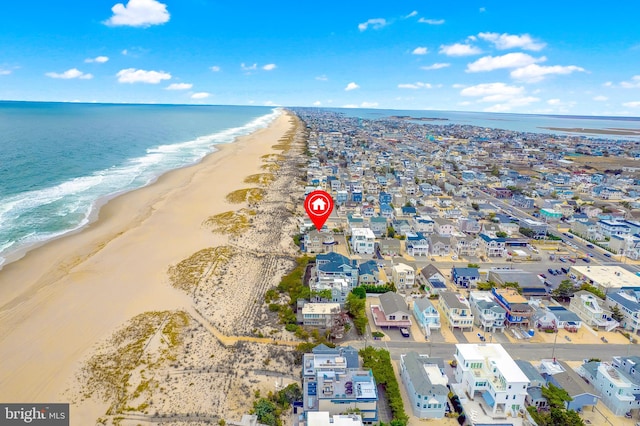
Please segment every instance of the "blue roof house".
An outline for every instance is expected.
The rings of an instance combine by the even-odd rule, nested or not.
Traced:
[[[452,267],[451,274],[452,280],[458,287],[467,288],[476,286],[479,280],[480,280],[480,276],[478,268],[464,268]]]

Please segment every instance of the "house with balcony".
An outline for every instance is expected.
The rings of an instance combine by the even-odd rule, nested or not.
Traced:
[[[423,331],[427,339],[431,334],[432,330],[439,330],[441,327],[440,314],[429,298],[423,297],[415,300],[413,304],[413,314],[416,320],[417,324]]]
[[[387,218],[383,217],[374,216],[369,219],[369,227],[377,238],[387,234],[388,223],[387,222]]]
[[[390,291],[379,296],[379,305],[371,305],[371,310],[375,325],[379,327],[394,327],[398,328],[411,326],[410,311],[403,297],[396,293]]]
[[[486,291],[470,291],[469,301],[475,324],[476,325],[486,332],[494,333],[497,331],[504,331],[505,326],[506,312],[493,298],[490,292]]]
[[[360,254],[373,254],[374,252],[375,236],[372,230],[368,228],[353,228],[351,232],[351,236],[350,243],[353,253]]]
[[[358,268],[358,281],[359,285],[377,285],[381,284],[380,276],[380,272],[379,268],[377,264],[374,260],[370,260],[360,264]]]
[[[521,408],[525,408],[525,400],[530,381],[503,347],[499,344],[456,344],[456,349],[454,356],[456,363],[455,378],[470,399],[481,398],[494,416],[499,415],[517,417]]]
[[[455,254],[459,257],[466,256],[476,256],[478,251],[479,243],[477,236],[473,235],[467,235],[463,236],[456,236],[452,237],[452,242]]]
[[[442,236],[433,234],[429,237],[430,243],[430,251],[433,256],[450,256],[452,247],[451,244],[451,236]]]
[[[491,291],[496,302],[506,311],[505,322],[506,326],[516,326],[529,327],[531,318],[533,314],[533,308],[528,303],[526,299],[515,290],[511,288],[492,288]]]
[[[549,329],[556,331],[562,329],[572,332],[577,332],[582,325],[582,321],[578,315],[562,306],[551,306],[540,307],[534,310],[532,317],[531,323],[538,329],[546,330]]]
[[[333,252],[329,253],[316,255],[316,282],[320,283],[322,282],[331,281],[335,278],[342,278],[348,281],[350,289],[354,288],[358,282],[358,266],[356,260],[352,260],[338,253]]]
[[[465,297],[461,294],[449,291],[441,292],[438,302],[438,306],[446,319],[448,327],[452,330],[457,328],[463,330],[472,330],[474,319],[469,303]]]
[[[631,228],[628,224],[623,221],[611,220],[599,220],[596,224],[598,228],[598,234],[604,237],[621,236],[623,237],[631,234]]]
[[[301,311],[301,321],[304,326],[306,326],[323,329],[330,329],[334,323],[336,316],[340,314],[341,308],[339,303],[305,303]]]
[[[415,272],[414,268],[410,266],[403,263],[399,263],[392,266],[392,279],[398,289],[405,289],[412,288],[415,283]]]
[[[477,219],[469,217],[462,217],[458,219],[458,228],[462,233],[477,235],[481,230],[481,226]]]
[[[429,242],[427,238],[420,232],[416,233],[411,232],[406,235],[406,239],[405,243],[406,251],[409,256],[417,257],[421,256],[425,257],[428,256],[429,250]]]
[[[477,284],[480,280],[480,274],[478,268],[469,268],[453,267],[451,270],[451,278],[453,282],[457,287],[462,288],[472,288],[477,286]]]
[[[535,206],[535,202],[534,198],[529,197],[522,194],[515,194],[512,198],[512,204],[516,207],[523,209],[533,209]]]
[[[584,364],[578,370],[579,374],[592,384],[594,388],[599,394],[602,401],[613,414],[617,416],[622,416],[631,411],[640,408],[640,381],[639,381],[623,369],[609,363],[592,361]]]
[[[379,245],[380,253],[385,256],[396,256],[400,255],[401,251],[401,241],[397,239],[393,238],[384,238],[379,241]]]
[[[638,334],[640,330],[640,292],[632,289],[624,289],[619,291],[607,293],[606,298],[606,306],[610,309],[614,306],[618,307],[624,316],[620,324],[622,328],[635,334]]]
[[[400,375],[410,401],[413,413],[417,417],[423,419],[440,419],[444,417],[446,409],[449,389],[447,387],[448,379],[444,371],[444,360],[440,358],[433,358],[413,352],[401,355],[400,364]]]
[[[428,216],[415,216],[411,221],[414,231],[423,233],[430,234],[434,232],[434,228],[435,222]]]
[[[350,347],[329,348],[324,345],[319,345],[310,352],[303,355],[302,369],[303,391],[303,412],[327,412],[331,415],[340,415],[357,410],[364,422],[373,423],[378,421],[378,395],[376,382],[370,369],[363,369],[359,368],[358,354],[356,350]]]
[[[571,299],[569,307],[571,311],[575,312],[587,326],[601,328],[607,331],[612,331],[620,324],[611,317],[611,311],[605,307],[604,301],[591,293],[583,290],[574,293]]]
[[[502,237],[491,236],[491,235],[484,233],[479,233],[479,249],[481,254],[487,257],[503,257],[506,253],[506,239]]]

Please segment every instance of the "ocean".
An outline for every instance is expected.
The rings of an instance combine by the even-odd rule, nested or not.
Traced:
[[[215,145],[232,142],[237,136],[245,135],[267,126],[281,111],[272,107],[88,104],[24,102],[0,102],[0,265],[21,255],[30,248],[85,226],[94,218],[100,205],[116,195],[148,185],[165,172],[196,163],[215,150]]]

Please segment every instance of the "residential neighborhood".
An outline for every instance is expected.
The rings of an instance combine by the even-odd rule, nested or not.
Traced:
[[[422,344],[421,349],[402,352],[393,360],[407,413],[418,419],[457,419],[460,424],[534,424],[558,408],[594,424],[588,411],[604,410],[625,420],[640,418],[640,377],[636,372],[640,326],[640,166],[633,166],[640,156],[635,143],[609,143],[599,139],[512,132],[467,126],[414,123],[408,119],[360,119],[328,111],[296,109],[308,132],[305,192],[325,190],[334,198],[336,208],[321,231],[300,217],[300,251],[311,259],[305,278],[312,294],[325,296],[298,301],[303,326],[316,322],[318,330],[332,330],[331,313],[344,312],[353,317],[351,297],[357,292],[363,299],[366,326],[356,338],[366,342]],[[575,345],[629,344],[629,357],[613,353],[604,360],[584,354],[580,363],[555,357],[555,345],[569,342]],[[551,348],[545,359],[513,358],[502,345],[541,345]],[[431,346],[451,344],[448,358],[430,357]],[[361,413],[362,423],[385,421],[383,415]],[[560,389],[566,393],[561,408],[550,395]],[[355,408],[348,394],[340,392],[341,403]],[[347,413],[333,408],[327,410],[333,416]],[[305,403],[317,407],[319,397]]]

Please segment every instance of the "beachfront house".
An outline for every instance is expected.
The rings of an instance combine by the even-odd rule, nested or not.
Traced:
[[[449,391],[447,387],[448,379],[444,371],[444,361],[440,358],[433,358],[413,352],[401,355],[400,366],[400,375],[410,401],[413,413],[417,418],[434,419],[439,419],[444,417],[447,405],[448,395]]]

